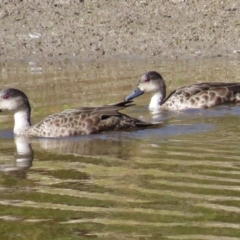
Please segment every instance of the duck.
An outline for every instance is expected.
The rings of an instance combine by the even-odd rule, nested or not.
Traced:
[[[217,82],[207,82],[199,83],[181,87],[173,91],[166,97],[166,85],[164,80],[160,73],[153,71],[149,71],[141,76],[136,89],[123,100],[129,101],[147,92],[152,93],[152,95],[149,106],[149,109],[153,111],[161,109],[172,110],[197,109],[208,108],[216,106],[221,104],[234,103],[240,102],[240,82],[231,82],[227,83]]]
[[[0,112],[7,110],[13,113],[14,117],[14,124],[13,133],[17,136],[26,136],[54,138],[71,136],[92,134],[106,131],[148,127],[156,125],[156,123],[150,123],[139,120],[119,112],[118,111],[133,105],[130,100],[110,105],[106,105],[95,107],[85,107],[65,110],[61,112],[50,115],[38,123],[34,125],[31,124],[31,107],[28,98],[24,92],[18,89],[12,88],[8,88],[0,91]]]

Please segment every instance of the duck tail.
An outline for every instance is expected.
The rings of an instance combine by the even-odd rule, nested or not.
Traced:
[[[163,123],[161,122],[156,122],[152,123],[143,121],[136,119],[135,126],[140,127],[154,127],[154,126],[158,127]]]

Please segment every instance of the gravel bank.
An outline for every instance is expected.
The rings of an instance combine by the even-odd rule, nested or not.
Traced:
[[[1,32],[0,57],[1,61],[12,60],[49,60],[82,59],[87,60],[117,58],[125,59],[158,58],[185,58],[208,57],[225,57],[240,58],[240,0],[210,0],[206,1],[194,0],[134,0],[122,1],[94,0],[90,1],[78,0],[33,1],[29,0],[5,0],[0,2],[0,26]]]

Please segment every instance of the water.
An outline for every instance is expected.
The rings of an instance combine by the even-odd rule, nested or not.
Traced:
[[[240,198],[240,129],[239,125],[240,105],[229,105],[201,110],[190,110],[178,112],[164,112],[154,120],[161,120],[163,124],[159,128],[131,131],[111,132],[93,135],[62,139],[40,139],[14,138],[12,132],[13,121],[11,115],[6,113],[0,113],[0,233],[1,239],[144,239],[207,239],[234,240],[240,238],[239,202]],[[2,87],[10,86],[22,89],[29,97],[32,107],[32,121],[36,122],[51,113],[78,106],[93,106],[121,101],[136,86],[137,80],[145,70],[156,70],[162,73],[170,90],[183,85],[204,81],[240,81],[239,61],[212,59],[201,61],[183,61],[136,63],[124,62],[93,64],[72,63],[47,65],[37,63],[23,64],[5,64],[1,66],[0,82]],[[124,113],[149,121],[153,121],[147,107],[149,96],[145,94],[135,100],[136,106],[126,109]]]

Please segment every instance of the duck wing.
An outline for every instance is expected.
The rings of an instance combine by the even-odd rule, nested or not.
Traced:
[[[156,125],[156,124],[144,122],[134,118],[128,116],[119,112],[119,110],[132,106],[132,101],[126,101],[110,105],[106,105],[95,107],[86,107],[71,109],[66,110],[59,113],[55,114],[49,116],[39,123],[31,127],[29,131],[29,135],[37,136],[50,137],[60,137],[78,135],[84,135],[106,131],[114,130],[125,129],[140,127],[146,127]]]
[[[186,99],[188,99],[196,95],[207,94],[211,93],[211,95],[216,95],[216,96],[225,98],[227,97],[230,101],[230,96],[234,97],[235,96],[240,93],[240,83],[224,83],[218,82],[210,83],[212,82],[207,82],[205,83],[194,84],[190,85],[181,87],[171,92],[168,96],[164,101],[165,102],[171,97],[174,95],[175,97],[180,96],[181,96]]]

